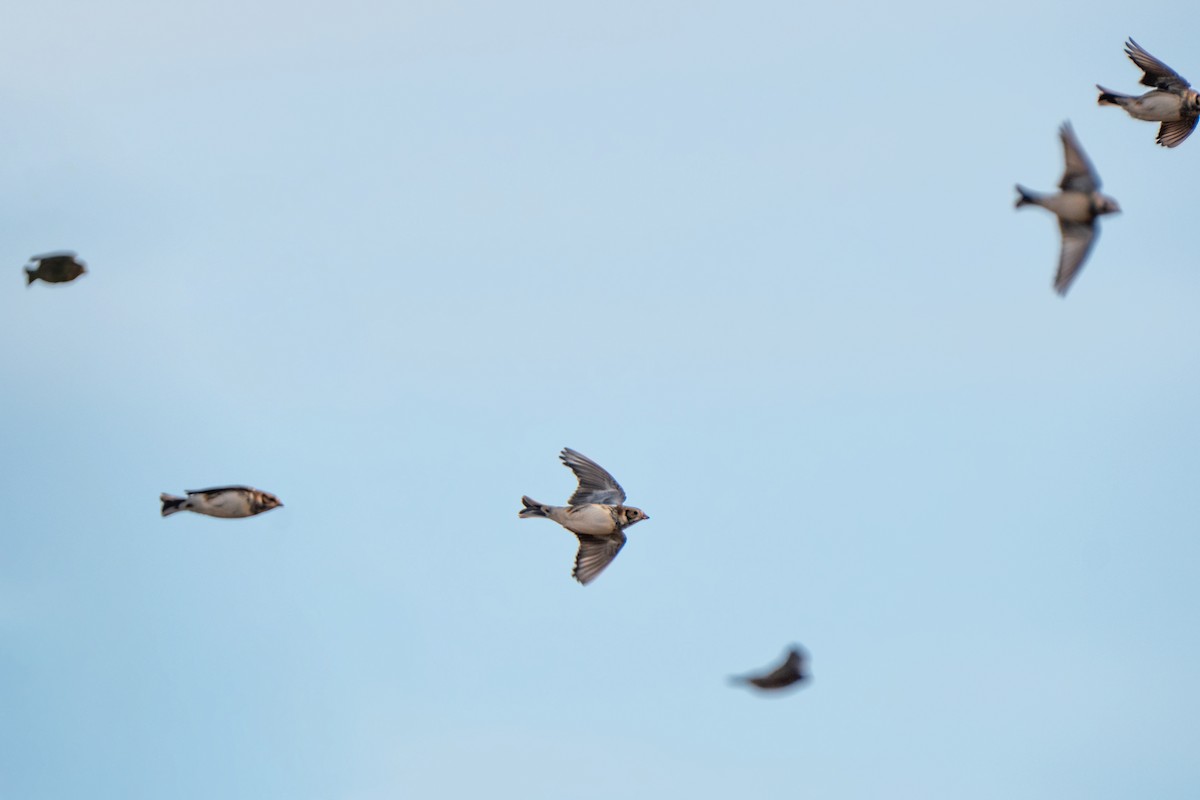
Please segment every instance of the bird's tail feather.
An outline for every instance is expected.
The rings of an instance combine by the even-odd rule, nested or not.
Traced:
[[[1108,104],[1120,106],[1126,105],[1123,101],[1134,99],[1133,96],[1111,91],[1097,84],[1097,88],[1101,93],[1098,99],[1098,104],[1103,105]]]
[[[542,504],[538,503],[527,496],[523,496],[522,501],[525,507],[519,511],[519,517],[524,518],[546,517]]]
[[[161,515],[165,517],[182,510],[182,505],[186,502],[186,498],[171,495],[164,493],[159,496],[162,503]]]
[[[1035,203],[1035,197],[1031,192],[1018,184],[1015,186],[1016,190],[1019,194],[1019,196],[1015,204],[1016,208]]]

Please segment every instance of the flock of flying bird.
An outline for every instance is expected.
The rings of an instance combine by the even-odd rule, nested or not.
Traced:
[[[578,487],[564,506],[541,504],[524,495],[520,518],[548,518],[575,534],[579,544],[572,576],[583,585],[591,583],[616,557],[627,541],[624,529],[649,518],[641,509],[625,505],[626,493],[614,477],[593,460],[570,448],[564,448],[559,457],[578,479]],[[1100,193],[1100,181],[1068,122],[1060,128],[1066,166],[1057,194],[1040,194],[1017,185],[1019,196],[1015,206],[1038,205],[1054,214],[1059,222],[1063,243],[1054,289],[1064,296],[1095,242],[1097,217],[1121,211],[1115,200]],[[1144,73],[1141,83],[1153,88],[1141,96],[1127,95],[1100,87],[1099,104],[1119,106],[1136,119],[1161,122],[1156,142],[1168,148],[1180,145],[1200,122],[1200,94],[1180,75],[1129,38],[1124,51]],[[186,498],[163,493],[160,497],[163,518],[183,510],[221,518],[247,518],[283,505],[275,495],[247,486],[225,486],[185,492]],[[807,652],[793,644],[781,665],[762,674],[731,677],[732,681],[765,690],[779,690],[807,681]],[[38,279],[48,283],[68,283],[86,273],[86,265],[71,251],[58,251],[32,257],[25,269],[28,286]]]
[[[1100,193],[1100,180],[1068,122],[1060,128],[1066,167],[1057,194],[1038,194],[1018,185],[1016,207],[1037,204],[1057,216],[1062,237],[1062,248],[1053,288],[1061,295],[1065,294],[1081,268],[1095,240],[1097,217],[1121,211],[1115,200]],[[1182,143],[1194,130],[1200,117],[1200,93],[1190,87],[1189,82],[1130,38],[1125,44],[1125,53],[1144,73],[1140,83],[1153,88],[1148,93],[1138,96],[1115,92],[1098,85],[1100,105],[1113,105],[1122,108],[1133,118],[1161,123],[1156,141],[1164,147],[1173,148]]]

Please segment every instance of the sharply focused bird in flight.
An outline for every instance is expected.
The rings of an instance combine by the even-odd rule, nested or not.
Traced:
[[[641,509],[624,505],[626,493],[613,477],[595,462],[574,450],[565,447],[559,457],[577,476],[579,485],[565,507],[540,504],[527,496],[522,497],[524,508],[518,513],[521,518],[545,517],[555,521],[575,534],[579,541],[573,577],[582,584],[588,584],[613,561],[626,542],[625,529],[638,522],[649,518]]]
[[[1135,119],[1162,122],[1156,140],[1158,144],[1170,148],[1178,146],[1191,134],[1200,119],[1200,93],[1190,87],[1189,82],[1160,60],[1151,55],[1130,38],[1125,45],[1125,53],[1145,73],[1139,83],[1154,88],[1141,96],[1122,94],[1097,85],[1101,93],[1097,102],[1102,105],[1114,105],[1122,108]]]

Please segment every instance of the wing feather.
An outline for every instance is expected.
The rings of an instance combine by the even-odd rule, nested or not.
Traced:
[[[624,502],[626,498],[625,491],[610,474],[591,459],[570,448],[564,448],[560,455],[560,460],[573,471],[579,482],[578,488],[568,501],[570,505],[596,504],[611,505],[618,505]]]
[[[1125,45],[1125,51],[1128,57],[1145,73],[1139,83],[1158,89],[1177,93],[1190,87],[1189,82],[1163,62],[1150,54],[1130,37]]]
[[[1166,147],[1176,147],[1189,137],[1197,125],[1200,118],[1192,117],[1169,122],[1162,122],[1157,138],[1158,143]]]
[[[1063,176],[1059,186],[1062,190],[1090,193],[1098,189],[1101,183],[1090,161],[1083,150],[1069,122],[1065,122],[1060,129],[1060,136],[1063,142],[1065,167]]]
[[[611,536],[595,536],[587,534],[575,534],[579,540],[579,549],[577,553],[573,577],[583,585],[587,585],[599,575],[615,558],[625,544],[627,538],[621,531]]]
[[[1065,296],[1070,286],[1082,268],[1083,264],[1093,245],[1098,231],[1094,224],[1089,224],[1065,222],[1060,219],[1060,228],[1062,235],[1062,246],[1059,264],[1054,284],[1055,290],[1061,295]]]
[[[204,495],[209,496],[231,491],[253,491],[251,487],[243,486],[226,486],[222,487],[214,487],[198,490],[186,490],[186,494],[191,495]]]

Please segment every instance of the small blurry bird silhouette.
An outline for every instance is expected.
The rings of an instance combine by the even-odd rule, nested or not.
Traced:
[[[564,448],[559,457],[577,476],[579,486],[565,507],[540,504],[527,496],[522,497],[524,508],[518,513],[521,518],[549,518],[574,533],[580,541],[572,576],[583,585],[590,583],[613,561],[627,540],[623,530],[649,517],[638,508],[623,505],[626,498],[625,492],[612,476],[595,462],[570,448]]]
[[[783,689],[799,683],[808,681],[810,677],[807,671],[808,653],[798,645],[793,645],[789,650],[783,663],[778,667],[767,673],[757,675],[733,676],[729,680],[735,684],[745,684],[767,691]]]
[[[227,518],[242,518],[256,515],[283,505],[274,495],[246,486],[227,486],[185,492],[187,497],[179,497],[164,493],[160,495],[162,506],[161,513],[163,517],[185,510],[214,517]]]
[[[1139,82],[1143,85],[1153,87],[1152,91],[1139,96],[1118,93],[1097,85],[1101,93],[1098,99],[1099,105],[1113,105],[1122,108],[1132,117],[1140,120],[1162,122],[1156,140],[1158,144],[1170,148],[1176,147],[1189,137],[1200,120],[1200,92],[1190,88],[1189,82],[1160,60],[1152,56],[1130,37],[1125,44],[1125,54],[1145,73]]]
[[[1015,206],[1037,205],[1051,211],[1058,219],[1062,241],[1059,264],[1053,286],[1058,293],[1064,297],[1087,257],[1098,233],[1096,225],[1097,218],[1102,215],[1121,212],[1117,202],[1099,192],[1100,180],[1078,141],[1068,121],[1060,127],[1060,136],[1064,148],[1065,170],[1059,185],[1061,192],[1054,194],[1039,194],[1017,185],[1018,197]]]
[[[30,257],[30,265],[24,267],[27,279],[27,286],[39,279],[47,283],[66,283],[74,280],[86,272],[85,263],[77,259],[76,254],[72,251],[58,251]]]

